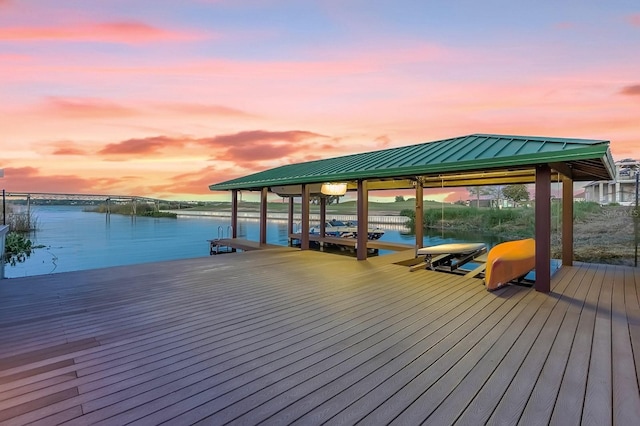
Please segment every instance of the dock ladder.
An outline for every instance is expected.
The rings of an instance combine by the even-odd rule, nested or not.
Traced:
[[[225,242],[231,240],[233,233],[233,229],[230,225],[225,228],[224,226],[220,225],[217,229],[217,238],[212,240],[208,240],[210,244],[210,255],[235,252],[235,250]]]

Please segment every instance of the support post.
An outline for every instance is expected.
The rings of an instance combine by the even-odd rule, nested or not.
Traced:
[[[362,179],[357,182],[357,215],[358,219],[357,228],[357,260],[367,260],[368,223],[368,199],[367,180]]]
[[[259,239],[260,244],[266,244],[267,240],[267,201],[268,187],[261,188],[260,207],[260,235]]]
[[[294,197],[289,197],[288,206],[288,218],[287,231],[289,246],[293,245],[292,244],[292,238],[290,237],[294,230],[293,224],[294,222]]]
[[[309,239],[310,225],[309,221],[310,215],[310,188],[308,184],[302,184],[302,193],[301,216],[301,250],[309,250]]]
[[[540,165],[536,167],[535,188],[535,239],[536,243],[535,254],[535,269],[536,275],[535,290],[541,292],[549,294],[550,290],[551,273],[550,266],[550,254],[551,246],[550,242],[551,232],[551,180],[550,167],[547,165]]]
[[[562,214],[562,265],[567,266],[572,266],[574,253],[573,232],[573,181],[571,178],[564,176],[563,179]]]
[[[416,179],[416,193],[415,216],[414,224],[415,230],[415,256],[417,257],[418,249],[422,248],[423,244],[424,236],[424,206],[423,183],[421,178]]]
[[[238,226],[238,207],[239,209],[238,200],[238,190],[231,190],[231,218],[232,238],[237,238]]]
[[[327,199],[325,196],[321,196],[320,199],[320,237],[322,238],[326,237],[325,236],[326,213]]]

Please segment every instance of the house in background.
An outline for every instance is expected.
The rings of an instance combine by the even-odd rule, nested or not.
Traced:
[[[611,181],[595,181],[588,184],[584,187],[585,193],[585,201],[597,202],[603,204],[618,203],[622,205],[634,205],[636,201],[636,196],[637,176],[640,177],[640,162],[632,159],[625,159],[615,162],[615,179]]]

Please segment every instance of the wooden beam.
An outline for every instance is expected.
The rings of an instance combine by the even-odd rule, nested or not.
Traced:
[[[421,179],[418,179],[415,188],[416,192],[415,217],[414,223],[415,231],[415,242],[416,256],[417,254],[417,250],[423,246],[424,234],[424,195],[422,181]]]
[[[301,250],[308,250],[310,246],[309,243],[309,239],[310,225],[309,221],[310,215],[310,188],[308,184],[302,184],[302,194],[301,217]]]
[[[264,187],[261,191],[260,204],[260,233],[259,242],[262,244],[266,244],[267,240],[267,202],[268,188]]]
[[[476,186],[504,185],[517,184],[529,184],[535,182],[535,177],[533,176],[520,176],[493,178],[476,179],[454,180],[447,180],[436,182],[437,181],[424,182],[423,186],[426,188],[459,187]]]
[[[560,173],[564,176],[573,179],[573,170],[568,164],[564,163],[549,163],[550,167]]]
[[[535,265],[536,278],[535,287],[536,291],[546,293],[550,292],[551,271],[550,266],[550,255],[551,247],[550,243],[551,233],[551,177],[549,165],[541,165],[536,168],[535,197],[535,235],[536,245],[535,256],[536,254]]]
[[[407,179],[393,179],[391,180],[383,180],[377,181],[367,180],[367,186],[369,191],[380,190],[410,189],[414,188],[414,181]],[[357,190],[357,184],[348,184],[348,190]]]
[[[562,214],[562,264],[566,266],[572,266],[574,253],[573,236],[573,180],[568,177],[564,177],[563,180]]]
[[[367,180],[359,180],[358,183],[357,206],[357,215],[358,219],[357,228],[357,260],[367,260],[368,221],[368,197]]]

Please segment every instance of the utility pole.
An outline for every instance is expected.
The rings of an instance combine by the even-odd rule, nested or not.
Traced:
[[[2,196],[3,216],[3,226],[6,225],[6,204],[5,189],[3,189],[2,192]],[[0,178],[3,178],[4,176],[4,169],[0,169]]]

